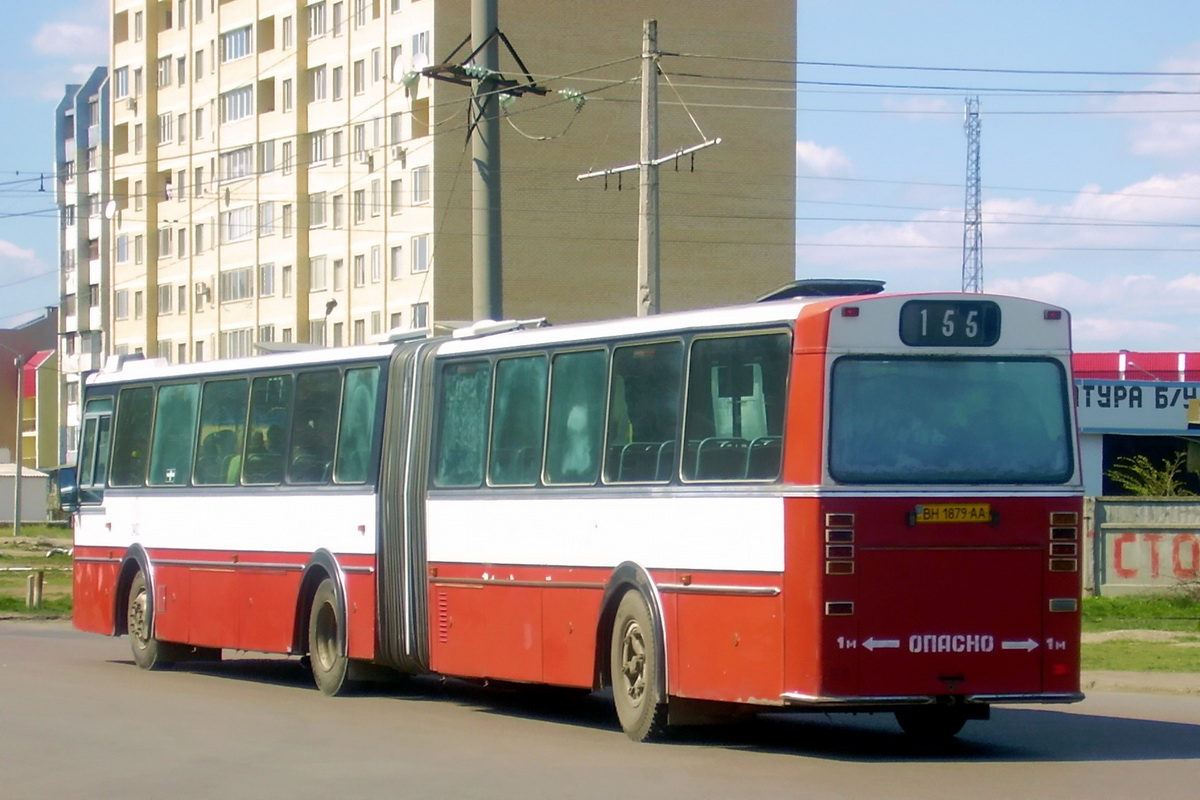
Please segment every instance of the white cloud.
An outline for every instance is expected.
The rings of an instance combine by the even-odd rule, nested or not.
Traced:
[[[796,144],[796,160],[798,170],[807,171],[818,176],[827,176],[848,171],[850,166],[850,160],[842,151],[835,147],[824,147],[813,142],[799,140]]]
[[[107,32],[96,26],[84,25],[73,22],[53,22],[43,24],[33,38],[32,43],[35,52],[43,55],[74,59],[85,58],[106,59],[108,54],[107,39]]]

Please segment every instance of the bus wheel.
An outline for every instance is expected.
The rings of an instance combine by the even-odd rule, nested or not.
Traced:
[[[906,708],[895,711],[897,721],[903,731],[912,737],[928,741],[933,741],[949,739],[957,735],[963,728],[967,719],[966,711],[960,707],[944,706],[934,706],[932,707]]]
[[[127,610],[127,631],[130,637],[132,654],[135,662],[140,668],[148,670],[161,669],[172,665],[176,650],[169,645],[152,637],[152,616],[150,599],[144,574],[139,571],[135,576],[130,586]]]
[[[346,689],[349,660],[342,650],[341,642],[344,636],[345,626],[333,583],[329,578],[321,582],[314,596],[309,621],[309,656],[311,670],[317,687],[326,695],[333,696],[340,694]]]
[[[654,630],[648,606],[641,594],[630,590],[621,599],[614,622],[610,663],[614,703],[621,727],[629,738],[639,742],[661,737],[667,730],[667,704],[658,689],[657,682],[662,654],[658,652]]]

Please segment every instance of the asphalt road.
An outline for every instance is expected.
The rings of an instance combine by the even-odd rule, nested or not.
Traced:
[[[739,726],[697,729],[668,744],[634,745],[619,732],[607,698],[546,690],[504,691],[425,679],[375,687],[351,698],[324,698],[296,660],[245,658],[152,674],[132,666],[127,641],[77,633],[63,622],[0,621],[0,799],[46,798],[392,798],[847,798],[862,799],[1113,798],[1193,799],[1200,794],[1200,696],[1097,692],[1076,706],[997,708],[990,722],[971,722],[954,744],[935,748],[918,746],[901,734],[890,716],[769,715]]]

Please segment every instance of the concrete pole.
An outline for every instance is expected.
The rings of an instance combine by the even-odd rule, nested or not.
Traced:
[[[16,437],[14,447],[14,503],[13,538],[21,536],[22,462],[23,407],[23,378],[25,359],[22,355],[15,358],[16,372]]]
[[[656,315],[659,311],[660,277],[659,202],[658,153],[657,88],[658,52],[656,19],[644,20],[641,86],[642,116],[639,167],[639,203],[637,316]]]
[[[475,110],[477,121],[472,140],[473,149],[472,278],[474,320],[503,318],[502,293],[501,166],[499,103],[494,82],[488,77],[476,82]],[[473,50],[492,37],[474,59],[474,65],[494,72],[498,71],[498,39],[492,35],[498,30],[497,0],[471,0],[471,33]]]

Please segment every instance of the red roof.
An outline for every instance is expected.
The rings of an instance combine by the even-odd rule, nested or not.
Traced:
[[[1200,381],[1200,352],[1145,352],[1117,351],[1093,353],[1074,352],[1072,360],[1073,370],[1076,378],[1120,380]]]

